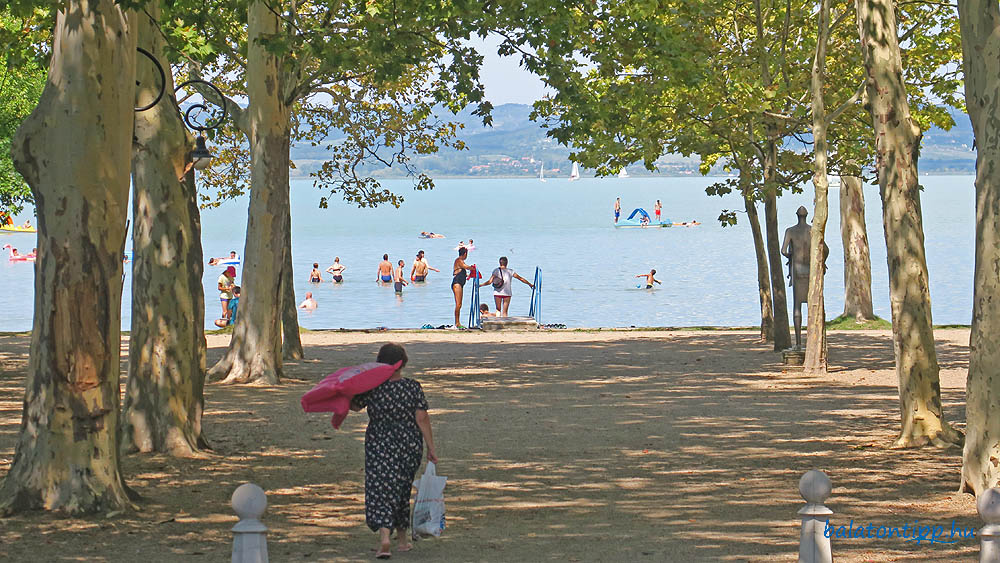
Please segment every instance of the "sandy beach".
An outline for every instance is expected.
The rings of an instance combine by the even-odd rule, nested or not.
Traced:
[[[372,361],[379,346],[389,340],[405,344],[411,359],[405,375],[420,380],[428,397],[440,461],[439,473],[449,477],[446,495],[448,527],[441,538],[417,542],[413,552],[393,554],[394,561],[795,561],[797,554],[800,499],[797,481],[806,469],[824,469],[833,481],[831,524],[903,526],[914,523],[980,528],[972,496],[956,494],[962,453],[957,449],[887,450],[898,428],[898,400],[889,332],[832,332],[829,336],[831,372],[823,378],[781,371],[780,358],[748,331],[606,331],[511,332],[305,332],[302,337],[307,359],[285,364],[286,383],[274,388],[207,385],[204,431],[214,449],[203,459],[176,459],[159,455],[129,456],[122,462],[126,480],[143,498],[140,512],[98,517],[61,519],[35,513],[0,520],[0,558],[15,561],[228,561],[235,516],[228,504],[233,489],[243,482],[256,482],[268,492],[271,561],[366,561],[374,558],[375,537],[364,524],[363,458],[364,414],[352,414],[338,432],[330,426],[328,415],[302,413],[298,399],[320,378],[342,366]],[[943,544],[886,539],[836,539],[833,545],[837,561],[953,561],[978,557],[978,538]],[[29,337],[0,335],[0,475],[9,468],[20,420]],[[963,429],[968,329],[936,331],[945,418]],[[230,337],[209,336],[209,365],[219,358]],[[123,343],[123,376],[128,344]]]

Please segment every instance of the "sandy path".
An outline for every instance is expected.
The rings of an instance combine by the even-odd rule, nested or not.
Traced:
[[[251,480],[268,490],[271,560],[276,561],[360,561],[373,559],[374,538],[363,523],[363,415],[351,415],[340,432],[331,429],[326,415],[303,415],[297,401],[313,382],[340,366],[371,360],[381,342],[404,342],[412,359],[406,374],[421,380],[430,402],[442,474],[447,475],[448,528],[442,539],[420,542],[413,553],[393,556],[402,561],[451,561],[795,561],[798,536],[798,477],[811,467],[827,470],[836,487],[827,505],[834,510],[833,524],[901,525],[914,522],[980,527],[971,495],[955,495],[960,467],[959,450],[888,451],[898,423],[896,387],[888,332],[847,332],[830,334],[830,360],[838,368],[825,379],[780,372],[777,355],[755,342],[754,334],[733,332],[559,332],[490,334],[435,332],[399,333],[304,332],[307,360],[286,365],[287,375],[298,379],[276,388],[208,386],[205,428],[216,454],[209,460],[178,460],[160,456],[131,456],[124,461],[125,478],[145,499],[142,512],[117,517],[56,520],[40,514],[0,520],[0,555],[17,560],[161,561],[226,561],[234,515],[227,502],[236,485]],[[849,539],[834,541],[837,561],[952,561],[974,557],[978,539],[942,546],[882,539]],[[10,465],[19,419],[28,338],[4,335],[0,341],[0,474]],[[962,426],[968,330],[937,331],[946,417]],[[211,336],[209,359],[218,359],[229,337]]]

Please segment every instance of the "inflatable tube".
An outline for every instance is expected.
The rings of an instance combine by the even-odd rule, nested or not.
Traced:
[[[0,231],[7,232],[14,232],[33,233],[37,232],[36,228],[32,227],[25,228],[20,226],[0,226]]]
[[[240,259],[224,259],[226,260],[221,260],[217,262],[216,261],[216,265],[221,265],[228,266],[232,265],[236,266],[240,265]]]
[[[476,248],[475,244],[470,246],[457,246],[453,249],[457,251],[461,249],[461,248],[465,248],[469,251],[475,250]]]
[[[300,402],[304,412],[333,412],[331,423],[335,429],[339,428],[350,411],[350,401],[353,396],[373,389],[390,378],[396,370],[400,368],[403,363],[389,364],[370,362],[363,364],[343,368],[327,376],[302,397]]]

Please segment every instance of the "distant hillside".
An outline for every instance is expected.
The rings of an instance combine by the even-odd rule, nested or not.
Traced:
[[[460,151],[447,149],[433,155],[414,158],[415,167],[436,177],[456,177],[537,176],[539,168],[544,164],[547,176],[568,175],[571,164],[567,157],[571,151],[546,136],[546,131],[538,123],[530,121],[531,106],[522,104],[504,104],[493,109],[493,127],[485,127],[468,109],[455,119],[466,126],[458,135],[466,144],[468,150]],[[975,155],[971,148],[973,136],[969,119],[963,113],[955,116],[956,125],[949,132],[935,128],[925,133],[921,151],[920,168],[921,174],[974,173]],[[698,160],[677,155],[666,155],[658,161],[659,173],[666,176],[698,175]],[[316,169],[325,158],[325,151],[317,147],[295,146],[291,155],[298,168],[293,174],[304,175]],[[402,170],[386,168],[381,167],[368,169],[375,175],[388,177],[402,175]],[[627,169],[632,176],[652,175],[637,163]]]

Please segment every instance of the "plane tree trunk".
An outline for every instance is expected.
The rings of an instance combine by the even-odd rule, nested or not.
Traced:
[[[753,238],[756,263],[761,314],[760,337],[762,342],[769,342],[773,341],[774,320],[773,315],[770,278],[764,238],[761,230],[759,217],[756,207],[756,203],[749,195],[744,195],[744,202]]]
[[[34,315],[22,419],[13,462],[0,490],[0,510],[6,513],[29,509],[57,510],[75,514],[129,509],[128,490],[121,475],[117,443],[120,389],[120,323],[123,245],[125,237],[133,127],[135,36],[126,13],[113,0],[68,0],[56,15],[51,60],[45,87],[38,106],[19,128],[11,148],[15,165],[33,191],[38,219],[38,258],[35,266]]]
[[[287,243],[281,276],[282,324],[283,339],[282,346],[283,359],[294,360],[302,359],[304,355],[297,316],[298,312],[294,288],[294,278],[292,266],[290,227],[286,232]]]
[[[791,334],[789,328],[787,302],[780,249],[777,214],[777,196],[774,188],[764,190],[766,242],[770,272],[774,322],[773,339],[775,351],[785,350],[791,346]]]
[[[1000,341],[996,338],[1000,327],[1000,237],[1000,125],[995,118],[1000,112],[1000,7],[995,0],[959,0],[958,5],[963,48],[966,102],[975,135],[977,151],[976,204],[976,240],[973,308],[966,402],[967,423],[962,472],[963,485],[977,494],[1000,484],[1000,469],[996,461],[1000,456]]]
[[[205,313],[200,218],[193,170],[187,170],[192,141],[183,124],[173,95],[173,79],[167,72],[164,98],[154,108],[136,113],[133,161],[133,217],[132,310],[129,349],[129,369],[122,417],[120,447],[122,452],[161,452],[188,457],[206,445],[202,437],[203,390],[206,364]],[[165,42],[155,26],[160,13],[159,2],[151,2],[137,20],[138,43],[163,62]],[[137,106],[143,106],[154,99],[160,86],[158,73],[145,57],[137,62]]]
[[[807,327],[806,348],[803,368],[806,373],[821,374],[827,372],[827,357],[824,291],[825,262],[827,251],[825,232],[828,215],[828,180],[827,176],[828,146],[827,136],[828,126],[823,92],[825,80],[825,62],[829,22],[830,0],[821,0],[818,17],[817,47],[811,74],[811,95],[812,131],[814,142],[814,212],[810,235],[809,272],[809,284],[807,296]]]
[[[282,375],[281,326],[281,275],[283,266],[285,238],[282,234],[290,214],[288,173],[290,136],[290,108],[283,97],[281,60],[268,52],[260,40],[279,31],[279,18],[262,0],[254,0],[249,6],[247,88],[249,103],[248,117],[251,158],[251,189],[240,308],[229,347],[223,357],[210,371],[209,376],[227,383],[252,383],[270,385],[279,383]]]
[[[841,177],[840,197],[841,235],[844,252],[844,276],[845,294],[844,317],[854,317],[858,322],[875,319],[871,289],[871,264],[865,218],[865,205],[861,177],[845,175]]]
[[[876,141],[877,164],[887,252],[895,362],[899,385],[901,416],[901,431],[893,447],[915,447],[931,443],[940,447],[958,444],[963,437],[944,420],[942,413],[938,363],[935,350],[917,168],[921,131],[910,115],[902,69],[893,1],[889,0],[856,0],[856,11],[867,79],[867,90]]]

